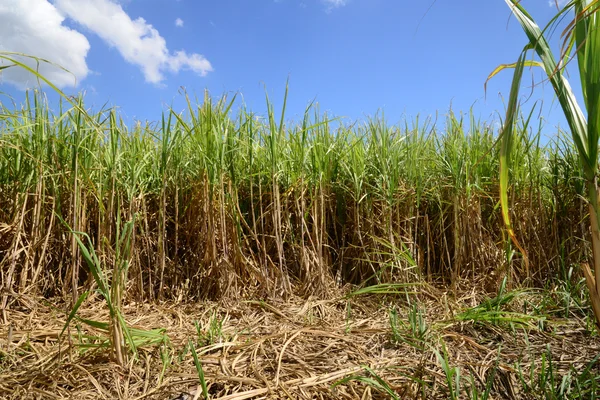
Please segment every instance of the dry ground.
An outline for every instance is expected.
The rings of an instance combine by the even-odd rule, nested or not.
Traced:
[[[0,332],[0,397],[8,399],[201,399],[198,374],[188,344],[192,341],[202,366],[211,399],[366,399],[391,397],[375,387],[378,377],[401,398],[450,398],[451,394],[442,361],[446,347],[449,367],[460,367],[460,398],[473,397],[473,384],[482,394],[491,379],[490,398],[543,398],[560,389],[562,377],[585,373],[598,374],[598,364],[590,363],[600,352],[600,341],[584,319],[534,318],[524,324],[512,323],[460,321],[456,316],[461,312],[480,303],[484,298],[464,290],[458,296],[424,285],[414,294],[402,296],[357,296],[349,299],[341,295],[329,300],[292,298],[284,302],[243,300],[190,304],[128,304],[125,308],[126,319],[133,327],[147,329],[165,328],[168,341],[140,346],[138,357],[122,367],[110,361],[109,349],[83,345],[97,344],[105,332],[74,320],[66,336],[58,340],[66,318],[64,305],[21,298],[7,313],[9,324],[2,325]],[[108,321],[104,303],[90,298],[80,309],[79,316],[90,320]],[[515,310],[524,306],[523,297],[532,304],[541,299],[534,294],[527,294],[514,301]],[[396,307],[398,320],[395,336],[390,323],[390,311]],[[408,301],[418,305],[425,317],[422,323]],[[355,377],[371,378],[374,383],[369,386]],[[343,378],[351,378],[336,386]]]

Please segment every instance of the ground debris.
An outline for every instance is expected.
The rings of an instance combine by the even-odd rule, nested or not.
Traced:
[[[444,356],[451,368],[458,368],[473,379],[462,385],[465,391],[472,385],[482,392],[491,378],[490,398],[537,398],[519,379],[537,375],[550,358],[556,378],[599,366],[589,364],[600,351],[599,341],[576,319],[558,321],[556,329],[528,329],[453,319],[447,304],[432,300],[435,296],[421,295],[417,307],[407,305],[404,300],[370,297],[327,300],[293,298],[285,302],[246,300],[225,303],[169,304],[130,304],[125,307],[126,320],[136,329],[164,328],[168,341],[139,346],[137,357],[122,367],[111,361],[108,349],[102,346],[102,333],[76,321],[61,335],[66,319],[59,306],[40,306],[28,311],[9,311],[10,324],[0,327],[0,397],[4,399],[127,399],[194,400],[203,398],[198,374],[189,347],[193,346],[198,356],[210,398],[235,400],[268,398],[297,399],[324,399],[389,398],[388,389],[398,398],[447,398],[450,388],[446,378],[447,373],[440,361]],[[80,309],[80,319],[106,321],[108,316],[102,305],[90,303]],[[399,321],[393,330],[391,315],[396,315]],[[464,302],[451,307],[456,310],[466,307]],[[416,310],[422,310],[421,320],[415,319]],[[519,368],[527,370],[521,375],[517,374]]]

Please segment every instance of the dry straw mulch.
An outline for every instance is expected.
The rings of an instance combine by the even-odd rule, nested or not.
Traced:
[[[472,375],[475,384],[482,388],[495,369],[491,398],[535,398],[535,394],[524,392],[515,369],[517,360],[528,371],[541,369],[542,355],[550,353],[556,374],[582,370],[600,351],[600,342],[575,319],[550,321],[541,329],[517,329],[455,321],[452,317],[457,311],[478,302],[474,295],[453,301],[447,294],[430,288],[413,297],[419,301],[429,328],[423,344],[392,341],[389,317],[389,307],[398,307],[398,316],[406,321],[408,310],[405,300],[378,297],[326,300],[295,298],[285,302],[246,300],[215,303],[150,305],[146,304],[130,304],[125,307],[126,320],[134,327],[148,329],[165,328],[170,343],[139,348],[138,358],[121,367],[112,362],[107,349],[89,349],[84,352],[78,344],[78,333],[74,322],[69,331],[72,335],[58,339],[67,316],[58,307],[33,301],[23,303],[37,305],[10,310],[7,315],[9,321],[0,331],[0,399],[201,399],[198,374],[186,345],[192,339],[202,364],[210,396],[215,399],[367,399],[388,398],[384,393],[353,379],[333,387],[342,379],[354,376],[371,376],[363,367],[368,366],[396,392],[399,398],[448,398],[448,390],[445,375],[435,352],[445,345],[450,365],[460,367],[462,375]],[[80,317],[107,322],[108,317],[102,302],[91,298],[80,310]],[[81,324],[81,333],[94,334],[93,329]]]

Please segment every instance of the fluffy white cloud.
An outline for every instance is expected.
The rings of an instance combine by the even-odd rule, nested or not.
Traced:
[[[167,47],[165,40],[154,27],[141,18],[131,19],[116,0],[25,0],[0,0],[0,51],[9,51],[32,55],[51,61],[54,65],[43,63],[39,64],[39,72],[59,87],[75,86],[90,73],[86,60],[90,45],[86,37],[81,33],[64,25],[65,18],[72,20],[94,33],[119,52],[126,61],[140,67],[147,82],[160,83],[164,78],[164,72],[176,73],[182,70],[190,70],[202,76],[213,70],[211,64],[204,56],[194,53],[190,54],[182,50],[171,52]],[[9,82],[21,88],[37,85],[36,78],[26,71],[17,67],[0,70],[0,82]],[[38,68],[34,59],[20,58],[33,68]],[[183,21],[178,18],[174,24],[183,27]]]
[[[57,66],[44,63],[39,64],[39,72],[59,87],[74,86],[87,76],[89,71],[85,60],[90,46],[89,42],[84,35],[63,25],[64,18],[53,5],[46,0],[1,0],[0,5],[0,51],[10,51],[33,55],[48,60],[69,70],[69,73]],[[37,84],[36,78],[28,72],[20,68],[15,67],[2,70],[0,77],[0,82],[9,82],[20,88],[31,87]],[[38,68],[36,61],[25,58],[18,58],[34,69]]]
[[[175,25],[178,27],[183,27],[184,23],[184,22],[181,18],[177,18],[175,21]]]
[[[73,20],[95,33],[106,42],[117,49],[125,60],[140,67],[146,80],[153,83],[160,83],[164,78],[163,73],[166,69],[176,73],[182,69],[187,69],[204,76],[213,69],[210,63],[204,56],[197,54],[188,54],[182,50],[171,54],[167,48],[166,42],[156,29],[142,18],[132,20],[118,3],[108,0],[55,0],[55,6]]]

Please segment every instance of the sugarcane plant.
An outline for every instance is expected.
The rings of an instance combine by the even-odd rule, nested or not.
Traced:
[[[162,340],[167,340],[163,330],[146,331],[132,328],[126,323],[122,308],[122,304],[127,284],[128,272],[132,255],[135,215],[130,215],[130,220],[122,224],[120,214],[116,212],[116,230],[114,248],[107,242],[106,246],[113,254],[113,271],[109,275],[105,264],[98,255],[89,235],[79,230],[77,219],[73,218],[71,226],[56,210],[55,215],[70,232],[72,240],[71,253],[75,254],[79,250],[93,277],[98,291],[106,302],[109,312],[109,323],[85,320],[88,325],[109,332],[109,342],[115,361],[122,366],[127,360],[127,351],[137,357],[137,347],[142,344],[155,344]],[[101,137],[103,128],[84,110],[82,99],[68,96],[40,73],[38,69],[31,68],[25,61],[34,61],[38,64],[45,63],[66,70],[44,59],[20,53],[0,51],[0,71],[13,67],[20,68],[30,73],[41,83],[47,84],[64,100],[72,106],[73,124],[76,128],[73,132],[74,140],[72,163],[75,177],[74,193],[78,194],[77,183],[77,167],[82,162],[77,155],[82,152],[79,131],[83,131],[83,120]],[[72,273],[71,288],[72,308],[60,336],[64,333],[69,324],[76,316],[78,310],[90,292],[78,293],[78,260],[74,255],[71,269]],[[115,120],[114,113],[110,112],[111,127],[110,133],[113,144],[118,142],[120,133]],[[112,162],[111,174],[113,174],[117,156],[115,148],[110,158]],[[3,295],[0,305],[3,311],[6,307],[8,295]],[[78,204],[77,196],[73,195],[73,203]],[[13,273],[9,271],[9,286]],[[62,116],[69,116],[69,111]]]
[[[542,67],[554,90],[570,129],[574,144],[577,149],[580,167],[585,181],[591,228],[591,235],[593,274],[588,263],[582,263],[581,268],[585,277],[597,326],[600,326],[600,264],[600,209],[597,177],[598,173],[598,153],[600,121],[600,10],[600,0],[572,0],[565,4],[542,30],[518,0],[505,0],[511,11],[527,35],[528,41],[516,63],[499,65],[489,76],[488,80],[504,69],[510,68],[514,70],[506,116],[501,133],[500,164],[500,196],[503,218],[509,235],[515,244],[520,247],[511,225],[508,200],[508,183],[515,122],[518,118],[519,108],[518,98],[521,80],[525,67]],[[563,43],[557,61],[547,39],[548,35],[570,10],[574,10],[574,18],[566,27],[562,34]],[[587,119],[579,105],[566,76],[566,67],[573,58],[577,59],[581,88],[587,114]],[[530,59],[529,54],[533,52],[539,59]]]

